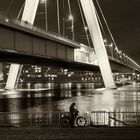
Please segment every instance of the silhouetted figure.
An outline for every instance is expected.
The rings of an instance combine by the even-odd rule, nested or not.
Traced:
[[[70,123],[71,127],[74,127],[74,121],[78,113],[78,112],[75,106],[75,103],[72,103],[70,106],[70,119],[71,117]]]

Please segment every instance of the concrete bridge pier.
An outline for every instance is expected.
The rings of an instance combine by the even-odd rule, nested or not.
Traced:
[[[94,0],[80,0],[83,10],[88,26],[92,41],[94,45],[95,51],[101,72],[105,86],[107,89],[116,88],[112,73],[108,57],[105,47],[102,35],[98,21],[95,8],[93,1]]]
[[[23,12],[22,18],[21,20],[31,24],[33,24],[35,19],[37,8],[38,8],[39,0],[26,0],[25,2],[25,6]],[[9,71],[9,73],[6,84],[5,89],[15,89],[18,83],[19,78],[18,78],[20,75],[22,69],[22,65],[16,64],[11,64]]]
[[[15,64],[11,64],[8,77],[7,80],[5,89],[11,90],[9,89],[15,89],[17,86],[20,76],[21,70],[22,72],[22,66],[24,65]]]

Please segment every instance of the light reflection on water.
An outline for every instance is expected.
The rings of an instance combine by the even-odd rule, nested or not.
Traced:
[[[27,84],[27,87],[32,88],[45,88],[48,90],[38,91],[9,91],[1,92],[0,95],[0,112],[17,112],[21,111],[23,112],[54,111],[58,110],[65,111],[69,111],[69,107],[72,102],[75,102],[78,110],[80,111],[84,111],[85,112],[90,110],[95,111],[127,111],[140,111],[139,105],[140,103],[140,90],[133,91],[129,91],[107,90],[95,90],[95,84],[91,83],[64,83],[58,84],[54,83],[50,83],[48,84],[41,84],[31,85]]]

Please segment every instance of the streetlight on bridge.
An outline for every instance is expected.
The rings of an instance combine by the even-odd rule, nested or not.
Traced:
[[[72,40],[75,40],[74,25],[74,19],[73,15],[70,14],[68,18],[68,19],[65,20],[65,18],[63,18],[63,36],[65,36],[65,30],[66,26],[65,28],[65,22],[71,21],[71,27],[66,27],[71,29],[72,36]]]

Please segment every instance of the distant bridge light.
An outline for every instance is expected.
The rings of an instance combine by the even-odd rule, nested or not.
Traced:
[[[103,43],[107,43],[107,39],[102,40],[105,42]]]
[[[123,51],[119,51],[119,54],[123,53],[121,52]]]
[[[70,14],[68,18],[69,20],[73,20],[74,16],[73,18],[73,15]]]
[[[84,28],[86,32],[88,29],[88,27],[86,26]]]
[[[110,43],[110,47],[113,47],[113,43]]]
[[[4,19],[6,20],[4,21],[9,22],[9,19],[7,18]]]
[[[131,73],[134,75],[135,75],[135,73]]]
[[[115,49],[117,52],[118,54],[119,52],[119,51],[117,47],[115,47]]]

